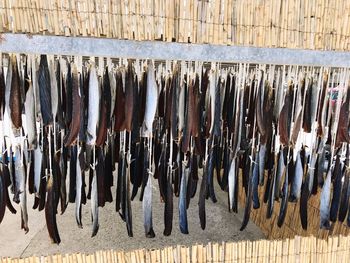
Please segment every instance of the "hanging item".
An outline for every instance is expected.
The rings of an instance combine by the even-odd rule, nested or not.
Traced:
[[[174,206],[178,205],[179,229],[185,235],[192,229],[188,224],[187,209],[191,206],[197,206],[192,200],[198,193],[198,223],[202,229],[206,229],[206,201],[217,202],[216,191],[227,192],[229,211],[237,213],[240,208],[244,211],[241,231],[247,226],[252,209],[258,209],[267,202],[266,218],[270,218],[274,211],[279,215],[276,224],[281,227],[285,220],[290,202],[299,202],[301,226],[306,230],[308,225],[308,199],[320,192],[320,228],[328,230],[333,222],[346,220],[350,227],[349,199],[350,195],[350,96],[349,71],[344,69],[304,68],[296,66],[278,66],[235,64],[226,67],[213,63],[203,65],[199,63],[120,60],[115,64],[109,59],[106,67],[103,60],[82,62],[82,58],[55,58],[51,56],[19,56],[14,54],[4,58],[0,71],[0,109],[1,131],[0,145],[2,153],[0,167],[0,224],[7,210],[16,214],[11,202],[20,203],[22,228],[28,233],[27,193],[35,196],[33,209],[44,210],[49,235],[53,243],[61,243],[57,223],[58,209],[62,215],[68,205],[75,205],[75,216],[78,227],[83,227],[82,212],[89,199],[92,224],[92,237],[99,233],[99,211],[106,203],[115,202],[116,211],[125,223],[128,235],[133,237],[133,222],[131,202],[142,201],[145,236],[152,239],[156,234],[153,228],[152,200],[159,197],[164,204],[164,235],[171,235],[174,228]],[[239,208],[238,199],[241,184],[245,195],[245,205]],[[151,190],[158,184],[158,194]],[[263,200],[259,195],[259,188],[263,190]],[[111,191],[113,184],[116,188],[115,196]],[[276,201],[280,202],[279,211],[275,205]]]

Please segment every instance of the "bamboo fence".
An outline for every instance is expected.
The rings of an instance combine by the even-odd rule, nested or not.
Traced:
[[[167,263],[174,262],[183,263],[191,262],[195,263],[214,262],[264,262],[315,262],[319,263],[328,262],[348,262],[350,255],[350,237],[345,237],[341,236],[328,238],[327,240],[310,237],[300,237],[298,236],[292,239],[276,240],[271,241],[267,240],[231,242],[214,243],[210,243],[206,245],[194,245],[190,247],[180,246],[149,250],[142,249],[128,252],[111,250],[97,251],[91,254],[87,253],[81,253],[60,255],[38,256],[34,256],[22,259],[14,258],[0,258],[0,263],[104,263]]]
[[[287,214],[284,223],[280,229],[277,225],[277,221],[280,209],[280,202],[275,202],[273,213],[270,219],[266,219],[267,208],[267,204],[263,203],[263,197],[265,189],[265,187],[259,187],[259,194],[260,208],[255,210],[252,207],[250,218],[262,231],[266,237],[266,238],[271,239],[292,238],[297,235],[302,236],[308,236],[312,235],[319,238],[326,238],[335,235],[341,235],[348,236],[350,233],[350,229],[347,225],[346,220],[342,223],[338,221],[331,224],[330,230],[320,230],[320,213],[319,209],[320,205],[320,189],[317,195],[311,196],[308,202],[308,226],[307,230],[303,230],[301,224],[299,210],[300,205],[299,201],[295,203],[288,202]],[[239,198],[241,206],[240,209],[244,209],[245,199],[245,194],[242,185],[239,190]]]
[[[44,34],[70,36],[88,36],[110,38],[140,40],[155,40],[232,45],[239,45],[263,47],[281,47],[326,50],[350,50],[350,0],[344,0],[123,0],[117,1],[103,0],[0,0],[0,33],[6,32],[36,34]]]

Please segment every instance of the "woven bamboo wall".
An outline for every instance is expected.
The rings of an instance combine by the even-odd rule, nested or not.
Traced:
[[[101,0],[2,0],[0,4],[0,32],[5,32],[75,36],[91,36],[124,39],[177,41],[182,42],[256,46],[261,47],[280,47],[328,50],[350,50],[350,0],[198,0],[123,0],[119,1]]]
[[[287,214],[284,223],[280,229],[277,225],[277,221],[280,208],[280,202],[275,202],[274,210],[271,219],[266,219],[267,205],[263,203],[264,187],[259,187],[259,198],[261,207],[256,210],[252,209],[250,218],[262,231],[268,239],[292,238],[297,235],[302,236],[308,236],[312,235],[319,238],[326,238],[330,236],[339,235],[349,236],[350,232],[350,228],[346,224],[346,220],[342,225],[340,222],[332,223],[330,230],[320,230],[319,226],[320,224],[320,213],[319,209],[320,205],[320,189],[318,195],[312,196],[308,202],[308,230],[303,230],[301,224],[299,211],[300,203],[293,203],[289,202],[288,205]],[[241,187],[239,190],[239,195],[241,207],[240,209],[244,209],[245,199],[244,189]]]
[[[244,241],[232,243],[211,244],[203,245],[194,245],[190,247],[177,246],[153,250],[137,250],[129,252],[119,252],[111,250],[105,251],[98,251],[92,254],[85,254],[83,253],[47,256],[38,257],[34,256],[29,258],[22,259],[0,258],[0,263],[91,263],[169,263],[173,262],[184,263],[191,262],[195,263],[214,262],[216,263],[221,262],[291,262],[328,262],[332,263],[341,262],[348,262],[350,255],[350,237],[344,237],[340,236],[330,238],[327,240],[317,239],[314,237],[295,237],[294,239],[276,240],[272,241],[266,240],[252,241]]]

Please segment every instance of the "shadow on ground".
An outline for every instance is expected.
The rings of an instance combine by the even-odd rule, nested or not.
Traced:
[[[58,227],[62,241],[60,245],[51,244],[46,227],[44,210],[40,212],[31,210],[33,196],[28,197],[29,225],[30,231],[26,235],[20,228],[20,209],[17,205],[17,215],[12,215],[7,211],[3,222],[0,226],[0,256],[21,257],[46,255],[56,253],[92,252],[103,249],[130,250],[141,248],[157,248],[178,245],[204,244],[211,242],[253,240],[264,238],[263,234],[254,223],[250,222],[244,231],[239,231],[244,208],[240,206],[238,214],[229,213],[227,207],[227,194],[216,186],[216,191],[218,202],[213,204],[209,199],[206,203],[207,226],[204,232],[200,227],[198,213],[198,192],[190,204],[188,211],[188,218],[189,234],[185,235],[180,233],[178,222],[178,211],[177,206],[178,198],[174,198],[174,218],[172,235],[167,237],[163,235],[164,219],[164,203],[160,202],[157,183],[154,179],[153,184],[153,222],[156,238],[150,239],[145,237],[143,225],[142,203],[136,198],[132,203],[133,227],[134,238],[128,237],[125,224],[116,212],[114,203],[107,203],[104,208],[100,208],[99,213],[100,228],[97,236],[91,238],[91,231],[90,202],[83,206],[82,213],[83,229],[78,228],[75,218],[75,204],[70,204],[63,215],[57,215]]]

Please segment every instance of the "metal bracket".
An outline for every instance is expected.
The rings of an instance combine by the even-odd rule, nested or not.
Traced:
[[[0,41],[0,52],[7,53],[46,54],[65,55],[88,56],[119,58],[150,59],[196,61],[232,63],[246,63],[307,66],[342,67],[350,68],[350,52],[326,51],[305,50],[301,49],[273,48],[264,48],[241,46],[231,46],[204,44],[190,44],[170,42],[152,41],[140,41],[85,37],[72,37],[41,35],[32,35],[7,33],[2,35],[2,41]]]

